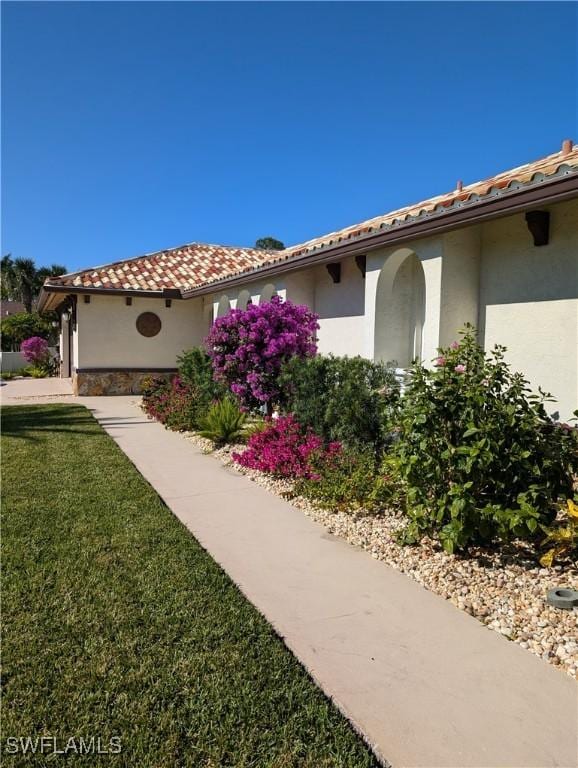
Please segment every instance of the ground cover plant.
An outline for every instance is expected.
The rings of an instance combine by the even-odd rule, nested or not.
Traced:
[[[311,470],[309,478],[302,478],[296,483],[295,492],[322,508],[338,511],[373,513],[381,513],[399,508],[402,498],[402,486],[397,459],[388,452],[376,460],[375,453],[371,450],[356,452],[349,450],[342,450],[328,457],[324,455],[314,457],[311,462]]]
[[[232,310],[226,315],[215,320],[206,341],[207,350],[212,362],[214,378],[229,388],[246,408],[257,408],[264,404],[271,415],[273,404],[281,395],[278,379],[283,365],[292,358],[312,357],[316,354],[315,334],[318,328],[317,316],[305,306],[282,300],[275,295],[270,301],[257,305],[249,305],[246,310]]]
[[[74,755],[74,765],[120,765],[132,768],[167,766],[229,768],[323,768],[376,766],[376,761],[342,716],[321,693],[266,622],[171,513],[122,452],[83,408],[68,405],[12,407],[3,409],[3,660],[4,664],[3,737],[22,734],[58,736],[100,735],[105,745],[112,736],[122,738],[121,755]],[[36,755],[14,762],[4,754],[5,764],[46,765],[46,756]]]
[[[547,416],[544,406],[547,394],[532,395],[528,383],[521,374],[512,372],[504,360],[505,348],[497,346],[487,355],[478,343],[472,326],[465,328],[460,341],[441,351],[433,370],[420,365],[414,366],[409,387],[402,403],[398,449],[402,474],[408,486],[407,512],[411,521],[406,533],[409,541],[418,541],[425,533],[436,534],[447,551],[462,550],[470,545],[514,538],[535,538],[556,518],[558,501],[572,497],[573,476],[578,470],[578,433],[568,425],[558,425]]]

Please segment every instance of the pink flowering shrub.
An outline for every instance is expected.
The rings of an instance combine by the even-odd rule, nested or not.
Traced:
[[[177,374],[169,380],[162,377],[150,377],[143,382],[142,393],[142,406],[147,415],[174,430],[180,431],[195,429],[198,425],[198,417],[195,394],[191,386]]]
[[[340,452],[341,448],[339,443],[331,443],[324,449],[322,439],[309,429],[302,429],[292,414],[271,421],[268,427],[251,435],[247,448],[243,453],[232,453],[232,459],[242,466],[271,474],[278,477],[285,477],[315,479],[316,475],[312,467],[312,460],[323,456],[328,458]]]
[[[271,411],[271,402],[280,396],[278,380],[282,365],[293,357],[310,357],[316,354],[315,334],[318,328],[318,317],[305,306],[297,305],[274,296],[271,301],[258,305],[249,305],[246,310],[234,310],[214,322],[206,342],[207,351],[211,358],[215,379],[227,386],[244,406],[253,407],[266,403]]]
[[[21,345],[21,351],[27,361],[32,364],[39,365],[47,364],[49,359],[49,353],[48,342],[43,337],[34,336],[24,340]]]
[[[547,413],[545,406],[553,398],[540,390],[535,396],[522,375],[511,370],[505,359],[505,348],[497,346],[487,354],[478,342],[474,327],[466,326],[460,340],[441,350],[431,369],[419,364],[413,367],[410,383],[401,403],[398,438],[395,449],[400,461],[399,466],[407,488],[407,509],[410,523],[406,531],[406,541],[418,541],[424,534],[437,535],[447,552],[463,550],[472,545],[502,541],[515,537],[533,539],[555,519],[560,501],[573,496],[573,475],[578,472],[578,430],[558,425]]]

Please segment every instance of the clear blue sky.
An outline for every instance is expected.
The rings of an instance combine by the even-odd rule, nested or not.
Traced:
[[[45,264],[57,261],[76,269],[192,241],[252,245],[257,237],[272,234],[289,245],[453,188],[458,178],[468,183],[557,150],[565,137],[577,139],[576,4],[567,3],[114,3],[3,3],[2,7],[3,139],[3,251]]]

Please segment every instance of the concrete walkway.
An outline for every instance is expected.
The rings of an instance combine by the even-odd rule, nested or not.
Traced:
[[[75,398],[87,406],[174,512],[272,624],[322,688],[358,728],[380,756],[397,768],[413,766],[454,768],[574,766],[578,765],[578,687],[571,679],[502,637],[408,578],[331,535],[299,511],[211,457],[202,455],[189,441],[146,419],[131,397]],[[5,404],[14,403],[13,397],[4,397]]]

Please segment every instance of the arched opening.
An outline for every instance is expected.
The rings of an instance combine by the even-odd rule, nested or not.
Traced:
[[[408,249],[400,249],[389,256],[383,267],[378,280],[376,302],[375,359],[395,363],[402,368],[408,367],[414,359],[421,359],[423,327],[425,318],[425,277],[421,261],[414,252]]]
[[[266,284],[261,292],[259,302],[261,304],[271,301],[272,297],[277,295],[276,287],[272,284]]]
[[[248,290],[242,290],[239,294],[236,303],[236,308],[241,310],[245,310],[248,305],[252,303],[251,295]]]
[[[216,317],[218,318],[227,315],[230,310],[230,301],[227,295],[222,295],[218,303]]]

